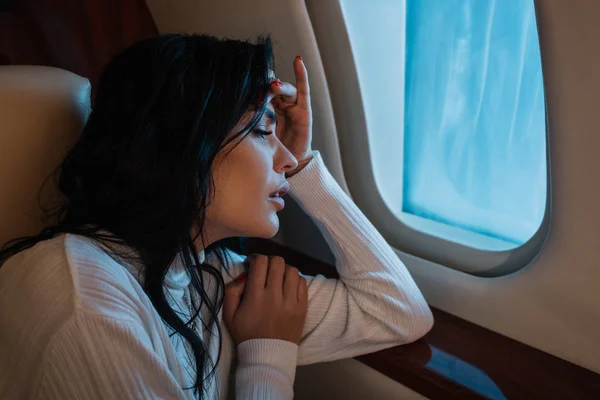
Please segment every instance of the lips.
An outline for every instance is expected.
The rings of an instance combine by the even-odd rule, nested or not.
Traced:
[[[282,211],[285,206],[285,202],[283,198],[282,197],[286,194],[287,194],[289,190],[289,186],[287,182],[284,182],[278,189],[269,195],[268,199],[271,203],[275,204],[278,211]]]
[[[269,195],[269,198],[280,198],[284,196],[289,192],[289,184],[286,182],[284,182],[278,189]]]

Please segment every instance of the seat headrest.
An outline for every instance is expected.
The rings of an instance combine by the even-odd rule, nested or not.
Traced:
[[[38,193],[44,181],[59,165],[67,149],[77,141],[90,111],[90,96],[91,86],[88,80],[73,73],[55,68],[39,66],[0,66],[0,247],[9,240],[20,236],[37,234],[43,227],[38,199]],[[44,206],[60,198],[52,178],[45,186],[40,200]]]

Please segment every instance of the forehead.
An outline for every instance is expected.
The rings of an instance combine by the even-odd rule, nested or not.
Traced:
[[[274,99],[271,99],[271,102],[270,100],[266,107],[267,110],[274,111],[274,108],[272,100]]]

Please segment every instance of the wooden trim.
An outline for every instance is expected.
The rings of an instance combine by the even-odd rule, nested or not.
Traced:
[[[600,399],[600,375],[581,367],[437,309],[432,309],[435,319],[434,328],[423,339],[411,344],[400,346],[361,356],[356,359],[402,384],[429,398],[446,400],[491,398],[498,399]],[[317,260],[272,241],[253,239],[248,241],[248,250],[254,253],[283,256],[288,264],[296,266],[302,272],[309,275],[321,274],[331,278],[338,277],[334,266]]]
[[[97,79],[105,65],[114,55],[137,40],[157,35],[157,29],[144,0],[115,0],[111,1],[93,0],[0,0],[0,65],[45,65],[65,69],[90,79],[94,91]]]

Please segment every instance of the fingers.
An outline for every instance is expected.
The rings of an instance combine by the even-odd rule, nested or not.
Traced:
[[[285,264],[285,260],[281,257],[276,256],[270,257],[263,255],[253,255],[248,258],[250,265],[246,287],[247,295],[248,298],[262,298],[265,290],[283,297],[283,299],[286,303],[290,302],[294,304],[300,302],[306,304],[307,300],[307,284],[305,279],[300,276],[297,268]],[[234,312],[240,301],[242,291],[238,296],[238,292],[232,292],[231,297],[230,304]],[[235,281],[229,285],[234,285],[232,289],[226,286],[226,290],[232,291],[236,289]]]
[[[223,318],[226,324],[230,326],[233,324],[234,317],[237,310],[239,308],[246,284],[245,279],[239,279],[240,278],[231,282],[225,286],[225,291],[223,305]]]
[[[308,74],[305,66],[300,56],[297,56],[294,61],[294,69],[296,81],[297,93],[297,104],[307,109],[310,105],[310,92],[308,80]]]
[[[263,255],[251,255],[249,260],[250,266],[248,276],[248,280],[247,284],[248,288],[248,294],[252,296],[257,295],[265,288],[268,271],[268,265],[269,261],[267,256]]]
[[[298,281],[299,277],[297,268],[289,266],[286,266],[283,287],[284,298],[287,300],[292,300],[296,301],[297,299]]]
[[[283,293],[282,287],[284,279],[285,270],[286,268],[284,259],[281,257],[271,257],[269,261],[269,265],[266,286],[267,289],[276,291],[278,293]]]
[[[296,85],[276,79],[272,81],[270,90],[274,96],[280,95],[284,103],[298,104],[303,107],[308,108],[310,104],[310,92],[308,80],[308,74],[301,57],[297,56],[293,62],[294,74],[295,72]],[[271,96],[269,100],[274,99]]]
[[[284,82],[278,79],[276,79],[271,82],[271,92],[276,95],[279,95],[287,97],[296,97],[297,93],[296,86],[288,82]]]
[[[304,307],[306,307],[308,302],[308,293],[307,282],[305,278],[301,276],[300,275],[298,281],[297,298],[299,303]]]
[[[266,104],[268,104],[273,101],[277,99],[277,94],[274,92],[272,86],[268,94],[268,96],[266,102]],[[275,85],[272,82],[271,86]]]
[[[286,103],[296,104],[297,100],[297,91],[296,87],[292,84],[287,82],[283,82],[279,80],[274,80],[271,84],[271,91],[274,96],[281,96],[281,99]]]

